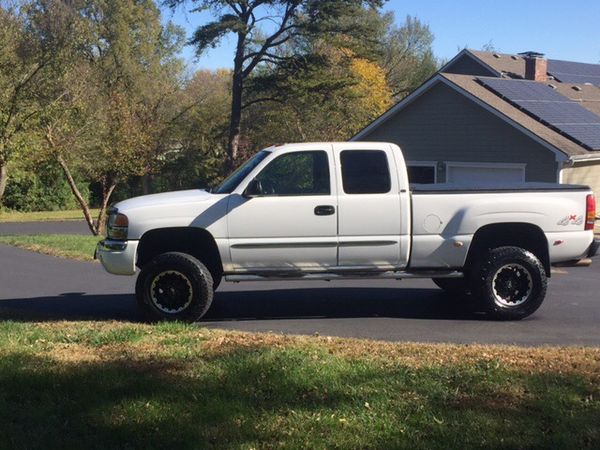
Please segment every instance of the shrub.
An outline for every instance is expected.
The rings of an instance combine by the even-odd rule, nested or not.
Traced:
[[[79,206],[60,169],[57,165],[50,162],[39,163],[34,170],[30,168],[14,167],[9,173],[9,178],[7,186],[2,202],[3,206],[9,209],[26,212],[35,211],[77,209]],[[78,182],[79,188],[85,198],[89,197],[89,189],[86,183]]]

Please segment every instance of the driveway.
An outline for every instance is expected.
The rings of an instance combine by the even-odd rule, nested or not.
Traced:
[[[91,235],[90,231],[85,221],[75,220],[67,220],[69,221],[33,222],[12,222],[0,223],[0,235],[10,235],[55,234],[70,234]]]
[[[379,281],[358,281],[252,282],[236,284],[223,283],[216,294],[214,303],[201,325],[206,327],[252,331],[269,331],[292,334],[315,334],[384,340],[467,343],[499,343],[525,345],[600,345],[600,261],[596,261],[596,267],[572,269],[568,273],[557,273],[552,277],[546,301],[535,315],[518,322],[494,322],[462,310],[429,280]],[[135,278],[114,276],[105,273],[99,264],[70,261],[29,252],[0,244],[0,320],[106,320],[141,321],[133,294]]]

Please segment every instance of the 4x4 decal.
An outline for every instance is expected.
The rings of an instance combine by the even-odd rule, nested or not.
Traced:
[[[579,216],[575,214],[570,215],[566,216],[557,222],[558,225],[564,225],[562,226],[573,225],[579,225],[583,224],[583,216]]]

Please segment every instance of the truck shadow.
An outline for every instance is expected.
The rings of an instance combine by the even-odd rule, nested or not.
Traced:
[[[476,316],[465,307],[457,308],[457,302],[438,289],[354,288],[321,288],[284,289],[218,293],[212,306],[202,321],[236,320],[304,318],[348,318],[371,317],[388,317],[426,319],[440,319],[475,318]]]
[[[381,317],[451,320],[459,319],[468,320],[473,319],[480,320],[482,316],[474,313],[468,305],[458,299],[454,299],[437,289],[354,288],[304,288],[292,289],[233,291],[217,292],[211,308],[201,321],[208,322],[239,320],[258,320]],[[66,293],[61,296],[0,300],[0,320],[45,321],[68,320],[109,320],[143,322],[144,318],[138,309],[133,294],[89,295],[82,293]]]

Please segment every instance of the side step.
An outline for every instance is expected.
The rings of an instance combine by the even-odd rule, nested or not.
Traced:
[[[249,274],[225,274],[225,280],[231,282],[282,280],[321,280],[325,281],[340,280],[367,279],[393,279],[397,280],[404,279],[434,278],[463,278],[463,273],[458,271],[422,271],[406,272],[402,271],[374,272],[357,272],[350,271],[346,272],[328,272],[316,273],[294,272],[278,272],[268,273],[268,272]]]

